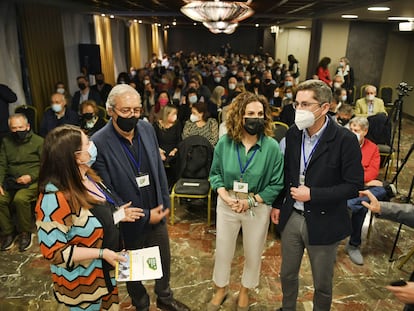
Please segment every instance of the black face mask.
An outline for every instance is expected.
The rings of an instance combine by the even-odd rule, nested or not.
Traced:
[[[121,130],[125,132],[129,132],[133,130],[137,124],[139,118],[134,117],[128,118],[124,118],[118,115],[116,122],[116,123]]]
[[[271,81],[271,79],[266,79],[263,81],[267,84],[269,84]]]
[[[337,119],[338,123],[342,126],[344,126],[349,123],[350,119],[343,118],[339,118],[339,116]]]
[[[264,129],[264,118],[244,118],[245,122],[244,124],[244,128],[248,134],[253,135],[258,135],[263,133]]]
[[[104,80],[100,79],[98,79],[97,78],[96,83],[100,85],[104,84]]]
[[[86,84],[84,83],[79,83],[78,86],[80,90],[85,90],[86,88]]]
[[[82,113],[82,118],[85,120],[89,120],[93,119],[94,116],[93,113],[84,113],[83,115]]]
[[[24,141],[27,136],[27,135],[29,131],[27,130],[23,130],[25,131],[21,131],[11,132],[12,136],[15,141],[20,142]]]
[[[236,79],[238,82],[242,82],[244,80],[243,77],[238,77]]]
[[[254,87],[258,88],[259,86],[260,88],[260,83],[254,83]]]

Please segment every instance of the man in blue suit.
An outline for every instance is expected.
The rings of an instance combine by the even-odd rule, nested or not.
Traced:
[[[163,277],[155,281],[155,292],[157,296],[157,307],[162,310],[171,311],[189,311],[189,307],[174,299],[170,286],[170,251],[169,240],[165,216],[169,214],[169,197],[168,186],[163,163],[160,157],[156,135],[151,124],[139,119],[142,107],[139,93],[133,88],[125,84],[121,84],[114,87],[108,96],[107,103],[107,111],[112,120],[91,137],[98,149],[98,155],[94,167],[110,190],[120,197],[125,202],[132,201],[132,206],[138,206],[144,209],[145,217],[133,223],[122,223],[121,227],[125,248],[129,250],[152,246],[159,246],[163,273]],[[149,311],[150,298],[141,282],[127,282],[127,290],[132,299],[132,304],[140,311]]]
[[[338,243],[351,234],[351,222],[346,200],[358,195],[358,190],[363,189],[363,172],[360,147],[355,135],[346,129],[341,127],[327,115],[332,97],[332,92],[324,82],[317,80],[308,80],[298,85],[296,99],[293,105],[295,109],[295,126],[291,126],[286,135],[285,162],[285,193],[278,196],[271,213],[272,221],[279,226],[281,233],[282,261],[280,275],[283,293],[282,306],[279,310],[288,311],[296,310],[297,299],[299,288],[299,272],[304,250],[307,250],[312,270],[314,288],[313,311],[327,311],[331,309],[333,275]]]

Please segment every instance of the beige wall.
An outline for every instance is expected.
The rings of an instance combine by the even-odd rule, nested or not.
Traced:
[[[322,25],[321,43],[320,48],[319,60],[324,57],[331,57],[331,63],[329,68],[331,75],[331,79],[334,76],[339,63],[339,59],[344,56],[346,56],[346,52],[348,39],[349,29],[349,22],[339,22],[324,21]]]
[[[414,52],[414,44],[413,35],[409,35],[411,36],[407,37],[409,44],[407,51],[407,56],[405,59],[405,61],[401,59],[405,69],[402,80],[412,86],[414,85],[414,64],[412,56]],[[404,96],[403,112],[408,114],[414,117],[414,91],[407,94],[411,96]],[[394,61],[400,61],[400,58],[396,57]],[[398,81],[398,83],[400,82],[402,81]]]
[[[280,59],[282,63],[288,64],[287,56],[292,53],[299,62],[299,66],[301,74],[299,78],[301,81],[306,78],[306,74],[308,63],[308,59],[310,40],[310,30],[306,29],[294,29],[284,28],[279,34],[276,40],[276,58]]]

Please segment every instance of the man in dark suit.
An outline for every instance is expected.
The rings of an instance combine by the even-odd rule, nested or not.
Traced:
[[[102,106],[102,101],[100,96],[98,92],[97,91],[90,88],[88,79],[84,76],[78,76],[77,79],[77,83],[80,91],[76,91],[73,96],[72,99],[71,105],[71,109],[77,113],[79,113],[79,108],[81,103],[87,100],[94,100],[96,104]]]
[[[171,311],[190,311],[188,307],[173,298],[173,294],[169,284],[170,278],[170,253],[169,240],[165,217],[169,212],[170,204],[168,186],[163,163],[160,157],[158,144],[154,129],[150,123],[139,119],[142,108],[140,95],[135,89],[126,84],[119,84],[112,89],[107,99],[107,111],[112,120],[91,137],[98,149],[97,160],[94,167],[110,190],[116,194],[126,202],[131,201],[133,206],[144,208],[145,217],[133,223],[123,223],[121,228],[126,249],[132,250],[150,246],[159,246],[163,273],[163,277],[155,281],[155,292],[157,296],[157,307],[162,310]],[[142,311],[149,311],[150,298],[141,282],[127,282],[127,290],[136,309]]]
[[[95,76],[96,84],[91,86],[91,90],[93,90],[99,93],[102,103],[103,106],[105,104],[110,91],[111,91],[112,87],[113,86],[105,82],[105,78],[103,73],[96,73]]]
[[[355,135],[346,129],[342,128],[327,115],[332,97],[332,92],[324,82],[317,80],[308,80],[298,86],[296,100],[293,104],[296,110],[295,123],[288,131],[286,135],[285,164],[285,193],[279,196],[275,203],[271,215],[273,223],[280,225],[282,251],[281,280],[283,295],[283,311],[295,311],[299,285],[298,276],[305,247],[311,263],[315,291],[313,301],[314,311],[330,310],[332,299],[332,285],[334,265],[338,243],[351,233],[351,222],[347,207],[347,200],[358,195],[358,190],[363,188],[363,169],[361,163],[361,151]]]

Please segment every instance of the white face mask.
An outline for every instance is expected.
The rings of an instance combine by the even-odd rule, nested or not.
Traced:
[[[230,83],[228,84],[229,90],[234,90],[236,88],[236,84],[232,83]]]
[[[292,93],[287,93],[285,94],[286,98],[290,99],[294,98],[293,97]]]
[[[337,89],[341,88],[341,83],[337,82],[334,83],[334,88]]]
[[[347,99],[347,95],[343,95],[341,98],[341,99],[344,103]]]
[[[195,122],[199,121],[199,117],[193,114],[190,115],[190,120],[191,122]]]
[[[62,106],[59,104],[53,104],[52,103],[51,108],[55,113],[58,113],[62,111]]]
[[[318,109],[312,112],[313,111],[303,110],[296,110],[295,115],[295,123],[299,130],[307,129],[308,128],[314,125],[315,121],[319,119],[320,115],[317,119],[315,119],[314,112],[315,112],[321,108],[318,108]]]
[[[197,101],[197,96],[195,95],[191,95],[193,96],[189,96],[189,101],[191,104],[195,104]]]
[[[370,101],[374,100],[375,96],[372,94],[368,95],[367,94],[366,98],[369,102]]]
[[[57,93],[62,94],[66,93],[65,92],[65,89],[63,88],[57,88],[56,92],[57,90]]]
[[[280,97],[279,96],[279,92],[274,92],[274,98]]]

